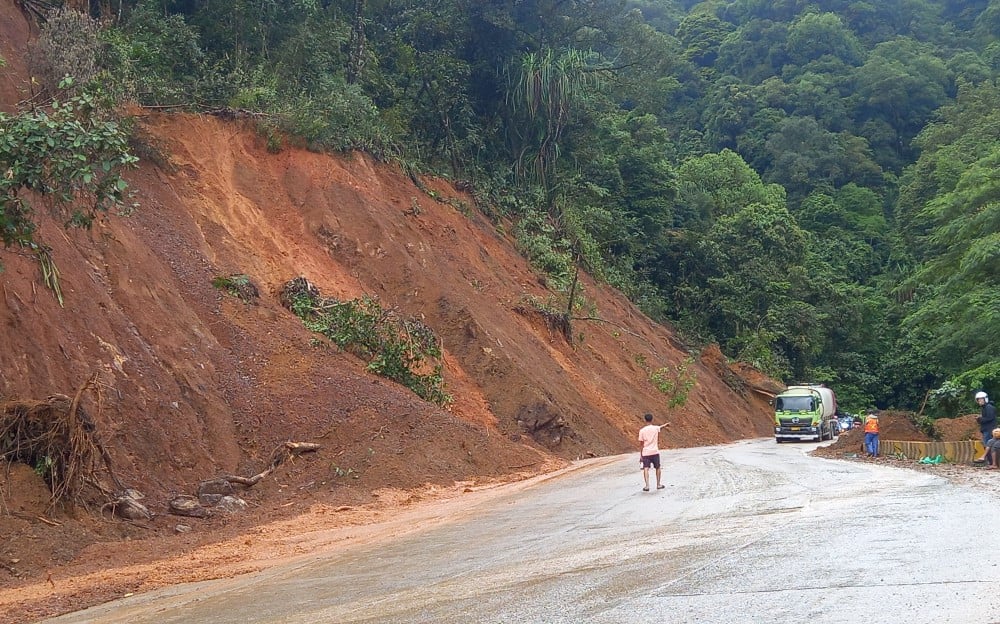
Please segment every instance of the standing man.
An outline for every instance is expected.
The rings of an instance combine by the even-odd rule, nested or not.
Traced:
[[[864,432],[865,436],[864,441],[866,456],[873,457],[877,457],[879,440],[879,426],[878,417],[875,411],[870,409],[867,413],[864,423]]]
[[[985,448],[987,443],[992,437],[992,430],[997,427],[997,413],[995,405],[989,402],[988,394],[984,391],[980,391],[975,394],[975,399],[977,403],[981,408],[981,412],[976,420],[980,427],[982,442]]]
[[[651,466],[655,469],[656,483],[656,489],[664,489],[661,480],[661,464],[658,443],[658,438],[661,428],[671,424],[656,425],[652,424],[653,415],[648,413],[643,416],[647,424],[640,429],[638,436],[640,453],[640,463],[642,467],[644,483],[643,491],[649,491],[649,470]]]

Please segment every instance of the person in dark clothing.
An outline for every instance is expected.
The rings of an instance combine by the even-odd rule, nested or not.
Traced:
[[[985,461],[988,469],[995,469],[1000,468],[1000,428],[995,428],[992,432],[992,436],[986,445]]]
[[[976,419],[980,429],[984,449],[992,436],[993,429],[997,427],[997,413],[995,405],[989,402],[988,394],[984,391],[980,391],[975,394],[975,399],[981,408],[981,413]]]

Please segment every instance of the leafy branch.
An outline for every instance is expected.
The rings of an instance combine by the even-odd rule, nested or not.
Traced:
[[[689,357],[681,363],[673,367],[664,367],[648,372],[650,380],[659,391],[667,397],[669,408],[683,406],[687,401],[690,391],[695,386],[697,375],[691,368],[694,361],[693,357]]]
[[[44,282],[62,299],[58,284],[58,271],[48,249],[35,240],[36,223],[34,207],[27,198],[33,193],[43,197],[67,227],[89,227],[97,216],[113,207],[123,208],[127,184],[121,175],[123,169],[133,166],[138,160],[128,152],[128,132],[116,120],[105,118],[95,95],[85,92],[64,101],[54,100],[49,105],[12,115],[0,111],[0,235],[5,247],[19,245],[34,250],[42,266]],[[72,80],[66,77],[59,87],[66,88],[72,85]]]

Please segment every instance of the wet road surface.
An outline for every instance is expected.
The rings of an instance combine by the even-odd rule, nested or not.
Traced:
[[[664,451],[664,490],[643,493],[637,454],[593,461],[576,470],[491,499],[489,506],[471,509],[455,521],[372,544],[344,547],[289,566],[243,577],[180,586],[123,599],[46,622],[157,623],[546,623],[785,623],[789,622],[911,624],[983,623],[1000,621],[1000,499],[925,473],[875,464],[829,460],[806,455],[816,444],[775,444],[773,440],[757,440],[725,446]]]

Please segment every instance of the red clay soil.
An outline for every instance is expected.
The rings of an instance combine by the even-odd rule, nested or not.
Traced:
[[[979,426],[976,420],[978,414],[969,414],[954,418],[943,418],[934,421],[934,427],[936,438],[945,441],[953,441],[976,440],[980,439],[980,433]]]
[[[81,392],[81,407],[94,421],[118,480],[143,494],[152,520],[114,518],[96,487],[74,504],[50,505],[47,487],[31,466],[14,461],[0,465],[0,622],[25,622],[172,583],[237,574],[269,566],[303,549],[304,536],[339,526],[362,526],[425,500],[462,496],[498,482],[515,481],[564,466],[573,459],[630,452],[644,412],[672,421],[668,446],[697,446],[771,434],[769,398],[781,386],[749,368],[730,365],[716,347],[692,353],[669,328],[653,323],[619,293],[582,277],[587,320],[575,320],[569,342],[542,311],[560,302],[468,196],[441,179],[423,179],[424,192],[400,171],[359,154],[331,156],[290,148],[271,154],[251,125],[208,117],[139,113],[135,150],[143,162],[128,177],[139,208],[127,218],[110,215],[87,230],[65,230],[59,217],[40,207],[38,238],[52,249],[65,299],[64,306],[42,284],[38,263],[18,248],[0,249],[0,401],[25,402]],[[425,402],[405,388],[368,372],[364,363],[311,332],[279,302],[278,293],[286,282],[302,275],[328,297],[374,296],[386,307],[422,320],[444,340],[446,389],[455,400],[444,408]],[[237,492],[249,509],[197,519],[168,514],[168,502],[179,494],[194,494],[199,482],[224,475],[253,476],[268,467],[272,451],[287,441],[316,443],[320,449],[285,462],[256,485]],[[9,63],[0,73],[0,107],[9,111],[25,96],[27,23],[10,0],[0,0],[0,52]],[[684,406],[671,410],[649,376],[655,369],[675,370],[690,359],[695,382]],[[212,286],[214,279],[238,274],[248,276],[261,296],[248,304]],[[93,477],[107,489],[114,484],[99,465]]]
[[[62,229],[59,217],[39,209],[39,239],[51,247],[66,300],[63,307],[43,285],[36,260],[14,248],[0,250],[0,404],[82,393],[81,407],[92,417],[121,483],[142,492],[151,520],[124,520],[112,515],[96,488],[73,504],[50,505],[48,487],[32,466],[14,461],[0,465],[0,623],[27,622],[164,585],[251,572],[311,550],[336,547],[336,527],[363,527],[425,503],[484,494],[492,484],[520,480],[562,467],[574,459],[631,451],[645,411],[671,421],[668,447],[698,446],[772,435],[769,399],[782,386],[748,367],[727,362],[716,347],[692,353],[669,328],[651,322],[619,293],[583,277],[583,296],[590,320],[576,320],[568,342],[543,311],[560,302],[467,195],[443,180],[423,179],[424,191],[399,170],[358,154],[334,157],[291,148],[272,154],[250,125],[207,117],[140,113],[135,149],[143,163],[128,176],[139,207],[130,217],[109,216],[88,231]],[[308,331],[278,300],[285,282],[304,276],[326,297],[375,296],[383,306],[422,320],[444,340],[446,389],[455,399],[445,409],[421,400],[408,390],[367,371],[363,362]],[[315,443],[320,448],[285,462],[257,484],[237,492],[249,504],[247,511],[191,518],[168,514],[168,501],[219,475],[256,475],[268,466],[273,450],[288,441]],[[0,0],[0,53],[9,63],[0,73],[0,110],[11,111],[26,95],[28,24],[10,0]],[[690,359],[696,382],[683,406],[671,410],[649,377],[657,369],[675,370]],[[213,287],[213,279],[239,274],[248,276],[261,295],[248,304]],[[889,415],[882,423],[885,438],[921,439],[919,430]],[[94,477],[109,488],[109,474],[96,467]]]

